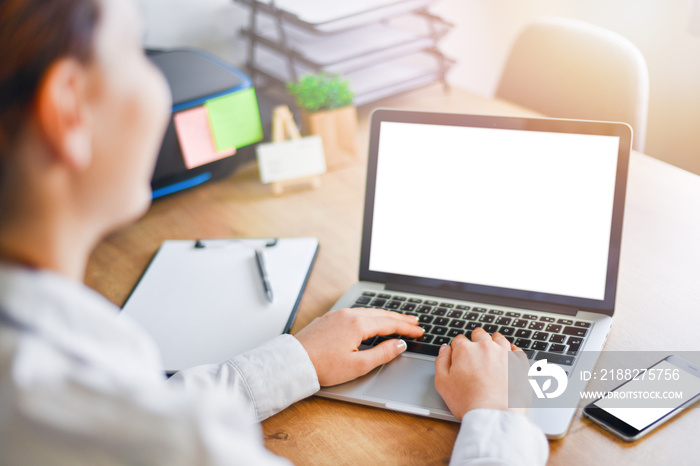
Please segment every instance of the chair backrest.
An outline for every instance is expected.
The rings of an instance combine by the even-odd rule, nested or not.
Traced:
[[[496,96],[538,111],[551,117],[625,122],[633,127],[633,148],[643,152],[646,133],[649,87],[649,80],[646,62],[640,51],[630,41],[618,34],[584,22],[562,18],[544,18],[525,28],[515,41],[501,77]]]

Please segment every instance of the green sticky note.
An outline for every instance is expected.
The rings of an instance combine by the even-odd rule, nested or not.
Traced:
[[[263,132],[254,88],[253,87],[205,102],[213,137],[217,151],[224,151],[249,145],[263,139]]]

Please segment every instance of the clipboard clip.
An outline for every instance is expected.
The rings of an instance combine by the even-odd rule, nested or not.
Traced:
[[[201,249],[206,248],[206,244],[201,239],[197,239],[194,244],[194,248],[199,249]],[[267,248],[276,246],[278,243],[279,238],[273,238],[265,244],[266,249]],[[235,240],[230,240],[233,241],[237,241]]]

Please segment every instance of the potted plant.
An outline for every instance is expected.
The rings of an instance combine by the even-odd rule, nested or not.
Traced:
[[[357,126],[357,115],[356,108],[352,105],[354,94],[349,88],[349,83],[338,75],[331,75],[327,73],[303,75],[298,81],[287,84],[287,91],[294,97],[302,115],[302,130],[305,135],[313,134],[321,136],[328,169],[340,168],[354,162],[357,158],[357,146],[356,142]]]

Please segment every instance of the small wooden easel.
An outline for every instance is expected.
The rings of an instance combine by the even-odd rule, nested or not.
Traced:
[[[290,139],[301,139],[301,135],[299,130],[295,123],[289,107],[285,105],[274,107],[272,121],[272,143],[281,142]],[[321,181],[319,174],[310,176],[277,181],[271,183],[273,195],[279,195],[283,194],[284,189],[293,186],[308,184],[313,188],[319,188]]]

